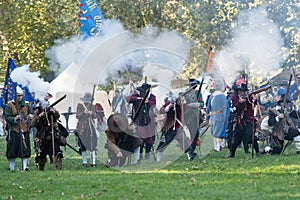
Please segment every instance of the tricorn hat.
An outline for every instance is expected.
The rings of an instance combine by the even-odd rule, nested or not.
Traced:
[[[79,99],[85,102],[91,102],[92,100],[92,94],[90,92],[86,92],[83,97],[82,97]]]
[[[247,85],[248,84],[241,83],[239,86],[238,84],[236,89],[238,90],[245,91],[249,91]]]
[[[200,83],[200,81],[194,78],[190,78],[189,81],[189,86],[199,85]]]
[[[111,131],[119,133],[120,132],[126,131],[126,130],[128,127],[128,121],[126,117],[122,114],[118,113],[113,113],[115,114],[110,115],[107,121],[108,126]]]
[[[143,92],[144,92],[151,88],[151,85],[146,83],[143,83],[141,86],[136,88],[138,91]]]

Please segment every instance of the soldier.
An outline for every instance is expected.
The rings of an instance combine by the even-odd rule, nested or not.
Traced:
[[[237,93],[232,96],[232,99],[233,103],[237,110],[236,111],[236,123],[235,121],[233,136],[232,143],[230,151],[230,155],[227,157],[234,157],[237,147],[241,144],[242,140],[246,145],[253,143],[256,154],[258,157],[261,156],[258,145],[257,141],[257,137],[255,136],[253,142],[252,140],[252,133],[253,135],[256,128],[255,125],[256,120],[254,116],[254,108],[253,108],[257,103],[257,99],[255,95],[248,96],[246,93],[248,89],[246,84],[242,83],[243,84],[237,85]]]
[[[146,83],[143,83],[142,86],[141,86],[136,89],[139,92],[126,97],[126,99],[128,102],[133,104],[133,108],[135,116],[134,123],[137,127],[136,129],[138,136],[138,137],[142,139],[143,143],[140,147],[140,157],[142,157],[142,155],[144,147],[145,147],[145,159],[149,159],[151,150],[155,141],[155,120],[153,108],[156,106],[156,96],[149,92],[147,95],[147,91],[150,90],[151,87],[152,86]],[[142,101],[145,100],[144,102]]]
[[[132,126],[128,126],[128,119],[123,115],[119,113],[114,113],[108,118],[107,122],[108,126],[105,132],[107,137],[107,142],[104,147],[108,150],[108,159],[105,165],[108,167],[119,166],[119,167],[123,166],[128,156],[133,153],[135,154],[140,151],[140,145],[142,144],[142,140],[134,136],[133,130]],[[138,161],[139,157],[135,156],[135,165]]]
[[[15,98],[17,102],[13,101],[8,102],[5,107],[4,118],[8,124],[9,128],[8,134],[6,139],[7,143],[7,147],[6,156],[8,160],[9,164],[9,168],[12,172],[15,168],[15,161],[17,157],[22,158],[22,171],[28,171],[27,165],[28,161],[31,155],[31,150],[29,133],[30,121],[32,110],[30,109],[29,102],[24,102],[24,94],[23,90],[19,87],[17,87],[16,90],[17,97]]]
[[[202,122],[202,116],[200,108],[204,106],[204,100],[203,102],[201,91],[200,92],[196,90],[195,91],[196,86],[200,84],[200,82],[193,78],[189,80],[189,91],[184,95],[185,103],[188,104],[192,104],[197,103],[199,107],[191,106],[185,108],[188,108],[184,110],[184,120],[189,130],[191,137],[191,147],[193,151],[193,155],[194,154],[196,153],[194,152],[196,148],[197,142],[199,135],[199,126]],[[191,160],[195,159],[192,155]]]
[[[229,111],[230,111],[228,102],[224,93],[225,88],[224,84],[220,81],[216,80],[214,84],[214,88],[211,95],[208,100],[207,110],[206,115],[207,113],[206,118],[210,121],[211,133],[213,135],[214,139],[214,150],[218,152],[222,150],[222,149],[225,145],[224,143],[224,139],[226,136],[226,130],[228,125],[228,121]]]
[[[181,148],[187,155],[189,161],[192,161],[194,159],[194,155],[192,147],[189,144],[188,138],[186,136],[183,130],[182,123],[182,113],[180,101],[177,98],[171,97],[165,99],[165,103],[164,104],[160,109],[160,114],[166,114],[165,122],[162,128],[162,136],[157,148],[157,157],[156,161],[158,162],[162,159],[163,153],[164,151],[171,142],[175,139],[177,140]],[[190,104],[188,105],[183,105],[186,106],[193,106]]]
[[[295,137],[299,136],[300,134],[297,127],[293,121],[292,122],[292,118],[297,119],[298,119],[299,114],[297,110],[288,110],[287,103],[291,103],[288,99],[286,105],[282,105],[284,104],[283,100],[285,96],[286,91],[282,89],[282,90],[278,92],[278,96],[275,97],[274,100],[277,104],[277,105],[269,109],[268,121],[268,125],[272,128],[272,132],[270,144],[271,149],[269,153],[274,154],[280,154],[284,149],[284,140],[288,140],[291,143]],[[298,154],[298,143],[296,143],[296,151]]]
[[[86,150],[90,151],[90,166],[95,168],[96,164],[96,156],[97,144],[98,138],[96,130],[97,130],[97,115],[96,106],[92,104],[92,102],[93,98],[91,93],[90,92],[86,92],[83,97],[79,99],[83,102],[77,104],[76,114],[76,118],[78,119],[76,130],[76,135],[79,137],[78,144],[80,148],[80,151],[82,155],[82,165],[83,167],[87,167],[87,157]]]
[[[35,147],[36,155],[35,159],[38,166],[39,170],[43,171],[46,163],[47,163],[47,155],[53,159],[54,169],[59,170],[63,169],[62,168],[63,151],[60,148],[61,142],[66,141],[61,139],[62,138],[59,132],[59,126],[58,121],[60,117],[59,112],[52,107],[48,107],[47,109],[43,109],[41,103],[38,103],[35,108],[34,113],[35,113],[31,123],[31,125],[37,129],[37,134],[35,138]]]

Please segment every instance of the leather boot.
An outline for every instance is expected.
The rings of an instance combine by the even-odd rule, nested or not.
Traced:
[[[45,165],[47,161],[47,158],[37,158],[38,164],[38,166],[39,170],[44,171]]]
[[[61,170],[62,168],[62,159],[63,157],[61,152],[59,152],[54,158],[54,169],[57,170]]]

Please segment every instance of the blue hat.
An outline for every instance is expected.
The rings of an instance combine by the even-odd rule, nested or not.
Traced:
[[[278,91],[278,95],[285,95],[286,94],[286,90],[284,88],[280,88]]]

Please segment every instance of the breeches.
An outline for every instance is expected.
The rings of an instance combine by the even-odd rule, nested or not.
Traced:
[[[29,132],[26,132],[21,135],[17,132],[11,129],[6,139],[7,143],[6,157],[9,159],[12,158],[18,158],[16,157],[23,158],[29,158],[31,155],[31,150],[30,141]]]

